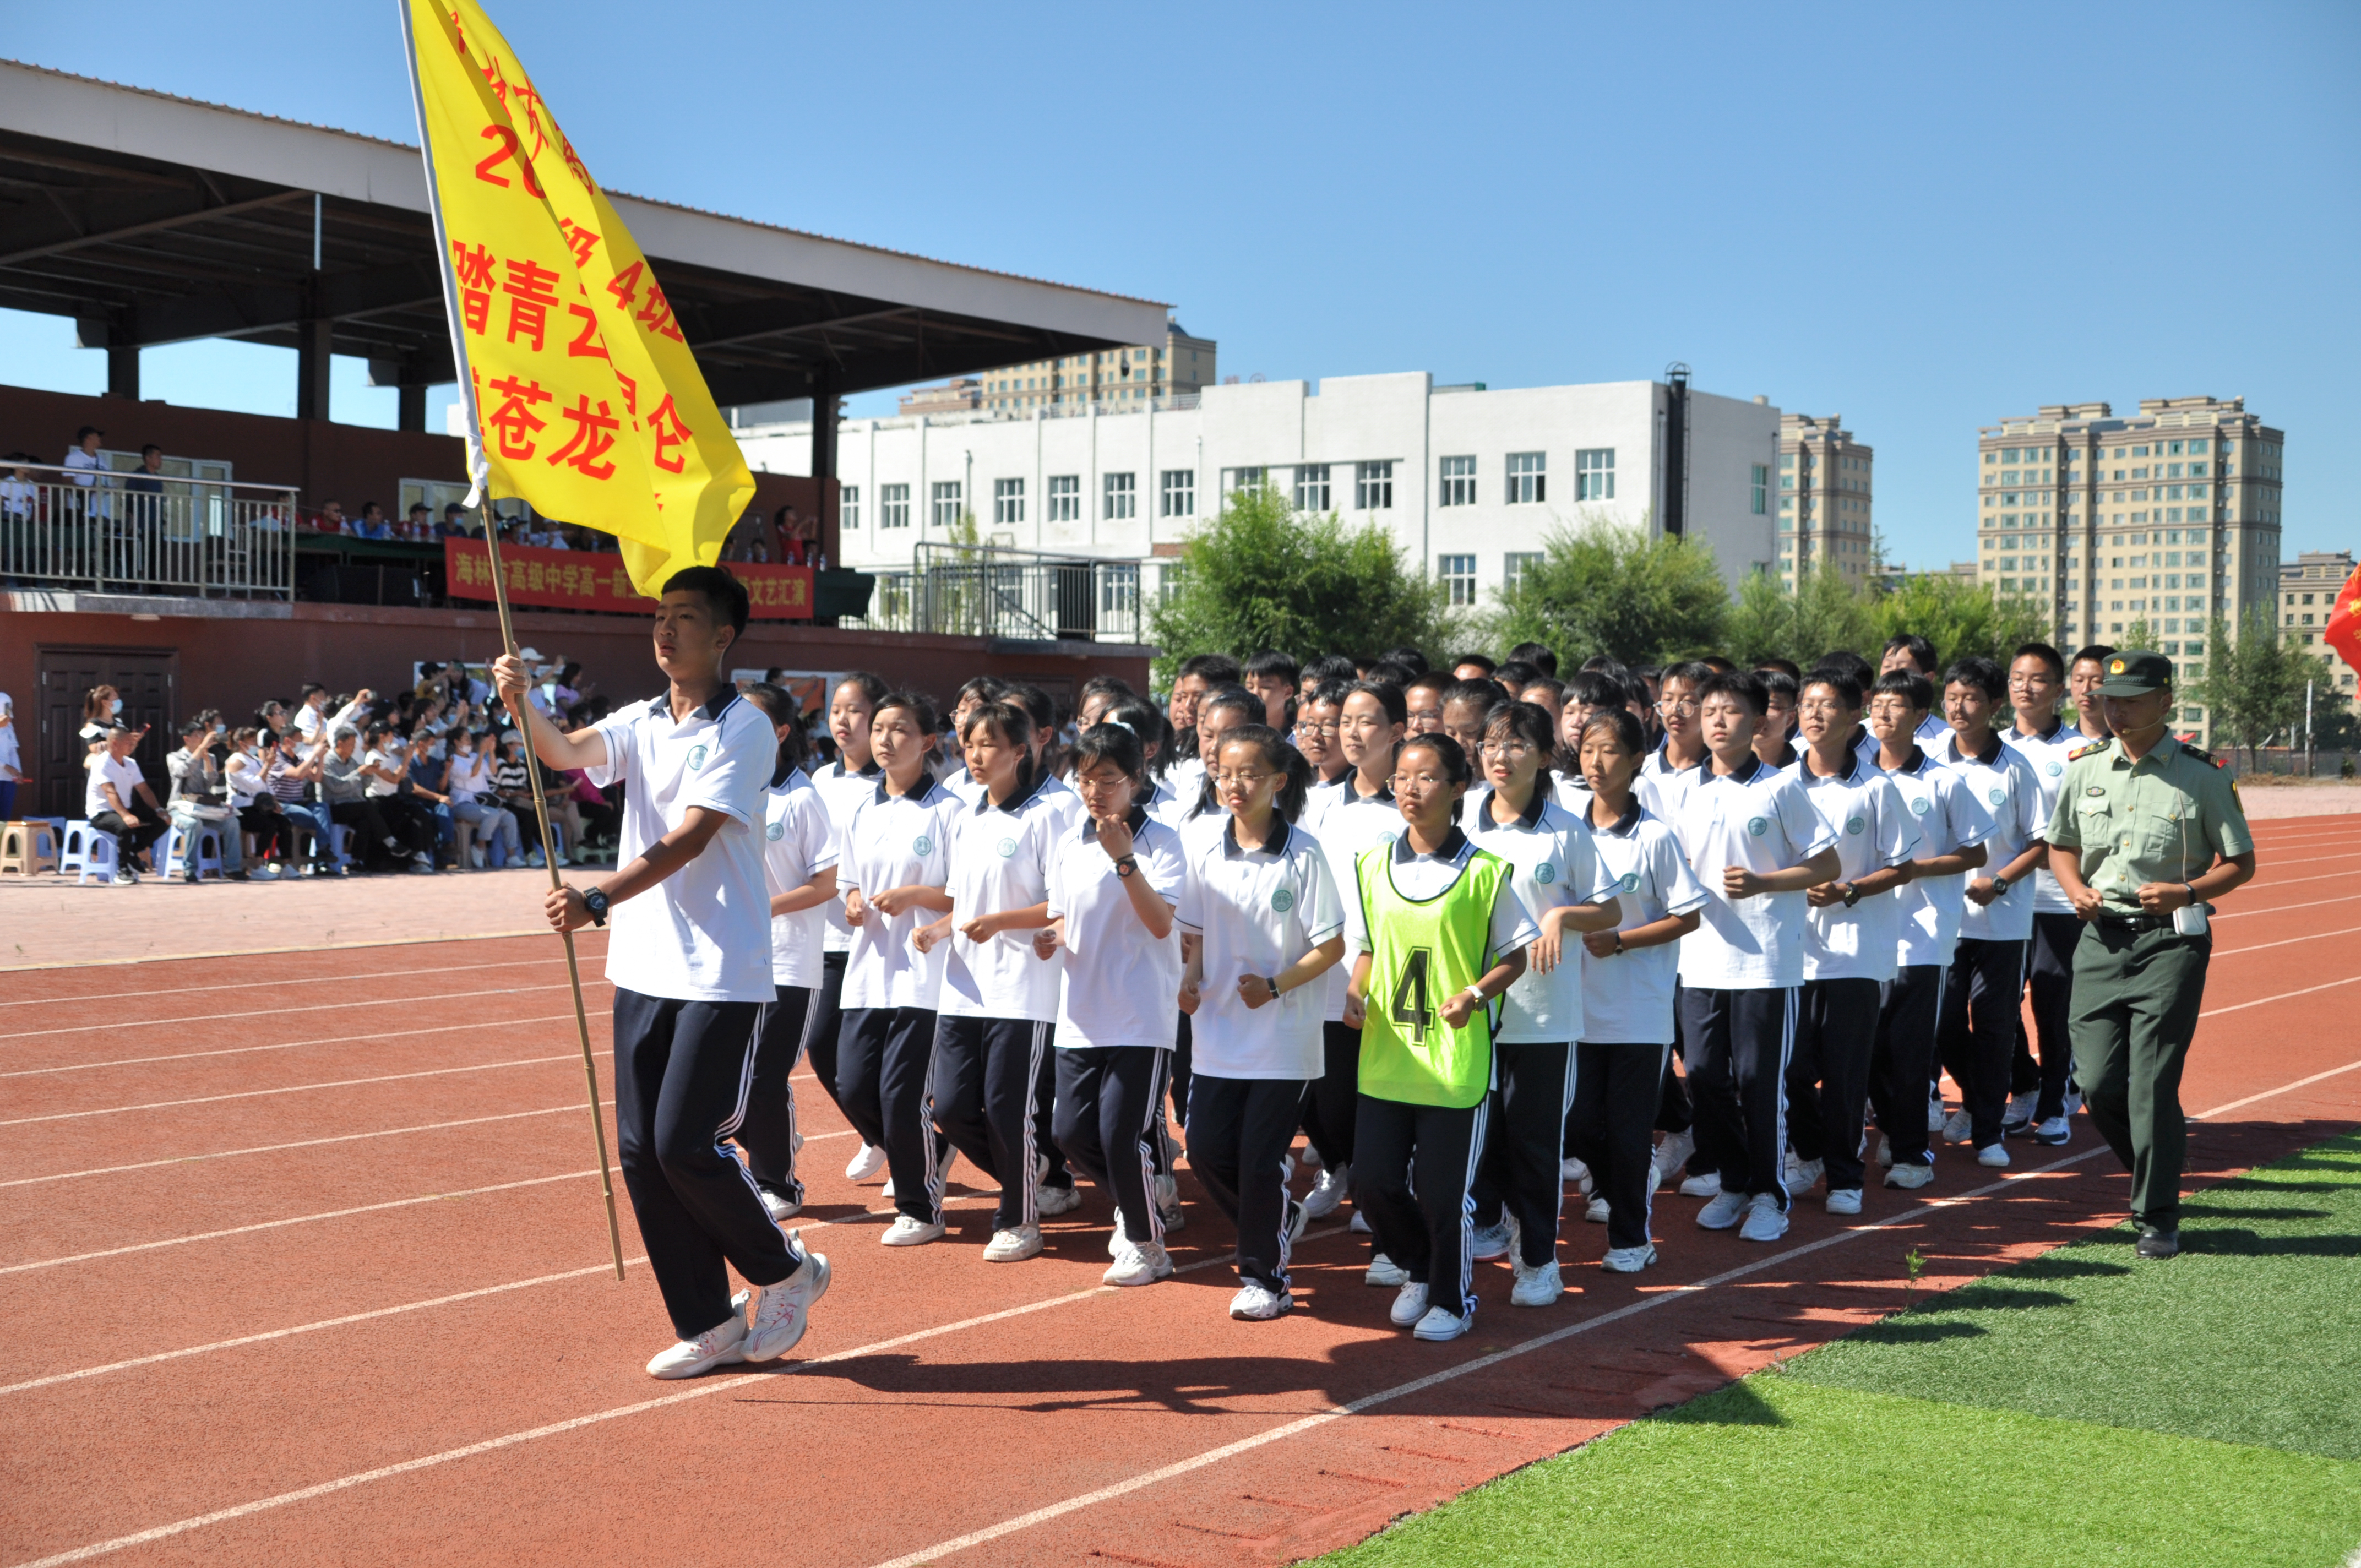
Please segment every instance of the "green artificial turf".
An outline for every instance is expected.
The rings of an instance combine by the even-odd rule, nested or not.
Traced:
[[[1323,1561],[1336,1568],[1431,1563],[1630,1565],[1775,1564],[1787,1568],[1917,1560],[2008,1568],[2111,1563],[2219,1568],[2361,1562],[2361,1134],[2332,1141],[2187,1200],[2180,1259],[2136,1264],[2128,1228],[2062,1248],[1564,1455],[1506,1477]]]

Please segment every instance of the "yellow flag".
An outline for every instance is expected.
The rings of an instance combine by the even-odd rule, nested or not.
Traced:
[[[463,400],[469,411],[470,476],[494,497],[522,499],[542,514],[616,535],[635,587],[653,598],[675,570],[717,562],[723,541],[754,493],[753,478],[709,393],[654,274],[506,43],[475,0],[403,0],[413,84]]]

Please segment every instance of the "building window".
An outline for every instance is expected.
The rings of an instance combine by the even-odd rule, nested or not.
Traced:
[[[860,488],[851,485],[840,488],[840,528],[857,530],[861,525],[860,502]]]
[[[1476,601],[1476,556],[1471,554],[1451,554],[1438,556],[1438,575],[1447,588],[1449,604],[1455,606],[1473,605]]]
[[[1508,504],[1537,504],[1545,501],[1545,455],[1542,453],[1510,453],[1507,459],[1506,500]]]
[[[1538,568],[1545,557],[1542,553],[1512,553],[1504,555],[1503,585],[1506,590],[1512,591],[1518,587],[1526,572]]]
[[[910,526],[910,487],[906,484],[888,484],[880,487],[880,510],[879,525],[881,529],[897,529]]]
[[[1138,600],[1138,566],[1135,564],[1104,564],[1099,567],[1099,613],[1103,620],[1126,620],[1137,614]]]
[[[1477,498],[1476,457],[1469,456],[1446,456],[1441,459],[1441,491],[1438,504],[1444,507],[1474,505]]]
[[[931,499],[930,521],[932,527],[949,530],[960,524],[963,510],[962,481],[943,481],[932,483],[930,493]]]
[[[1360,510],[1390,510],[1392,506],[1392,461],[1359,463],[1356,465],[1356,508]]]
[[[1194,470],[1164,470],[1160,477],[1160,515],[1167,518],[1194,516]]]
[[[1024,480],[1020,478],[999,478],[994,481],[994,519],[995,525],[1004,526],[1020,524],[1025,521]]]
[[[1104,508],[1103,515],[1106,520],[1126,520],[1137,516],[1137,489],[1135,473],[1124,472],[1103,475]]]
[[[1765,515],[1768,510],[1770,468],[1765,465],[1752,465],[1752,468],[1751,510],[1753,515]]]
[[[1330,469],[1328,465],[1305,465],[1297,466],[1295,473],[1294,505],[1297,510],[1324,513],[1330,510],[1331,493]]]
[[[1615,451],[1610,448],[1580,450],[1576,454],[1576,502],[1613,499],[1615,496]]]
[[[1049,476],[1047,495],[1048,521],[1051,522],[1074,522],[1080,521],[1080,478],[1077,475]]]
[[[1223,488],[1224,494],[1234,494],[1240,491],[1261,489],[1267,483],[1267,470],[1261,466],[1229,468],[1223,470]]]

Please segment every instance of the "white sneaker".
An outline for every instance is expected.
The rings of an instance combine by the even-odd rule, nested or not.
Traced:
[[[1042,1240],[1038,1225],[1022,1224],[1013,1229],[996,1231],[983,1250],[983,1260],[995,1263],[1023,1260],[1036,1255],[1042,1251]]]
[[[1593,1191],[1595,1184],[1593,1174],[1585,1162],[1578,1158],[1568,1157],[1561,1160],[1561,1181],[1577,1183],[1582,1193],[1587,1196]]]
[[[1103,1275],[1103,1283],[1113,1286],[1145,1286],[1172,1276],[1174,1266],[1166,1249],[1160,1245],[1149,1242],[1127,1245]]]
[[[1990,1168],[2006,1168],[2010,1164],[2010,1158],[2003,1144],[1996,1142],[1977,1151],[1977,1162],[1979,1166]]]
[[[743,1339],[743,1359],[753,1362],[778,1359],[795,1347],[808,1327],[808,1311],[825,1294],[830,1282],[830,1266],[825,1255],[807,1253],[805,1264],[785,1281],[754,1290],[751,1320]]]
[[[1767,1192],[1753,1195],[1740,1233],[1742,1239],[1762,1243],[1774,1242],[1784,1236],[1789,1227],[1789,1217],[1778,1205],[1775,1196]]]
[[[1951,1113],[1943,1122],[1940,1131],[1944,1141],[1953,1143],[1965,1142],[1971,1137],[1973,1126],[1973,1119],[1970,1113],[1963,1109]]]
[[[882,1148],[863,1143],[846,1167],[845,1177],[849,1181],[857,1182],[866,1181],[885,1168],[887,1162],[885,1152]]]
[[[1923,1189],[1931,1183],[1933,1177],[1932,1165],[1900,1163],[1893,1166],[1884,1179],[1884,1185],[1890,1188],[1907,1190]]]
[[[770,1217],[775,1222],[783,1222],[797,1214],[802,1205],[799,1201],[790,1200],[766,1190],[760,1190],[760,1195],[764,1207]]]
[[[1586,1221],[1605,1223],[1610,1217],[1610,1202],[1603,1197],[1595,1197],[1590,1200],[1586,1212]]]
[[[716,1366],[743,1362],[747,1334],[746,1321],[735,1315],[693,1340],[678,1342],[646,1364],[649,1374],[660,1379],[679,1379],[694,1376]]]
[[[914,1246],[927,1244],[941,1237],[947,1233],[943,1222],[926,1223],[906,1214],[899,1214],[881,1237],[882,1245],[897,1247]]]
[[[890,1203],[897,1199],[896,1186],[893,1177],[889,1175],[884,1182],[881,1190],[881,1198]]]
[[[1293,1308],[1291,1294],[1274,1291],[1259,1282],[1250,1280],[1244,1284],[1230,1304],[1229,1314],[1233,1319],[1242,1321],[1271,1321],[1287,1314]]]
[[[1037,1213],[1043,1217],[1054,1217],[1072,1212],[1081,1206],[1082,1201],[1077,1185],[1062,1186],[1041,1186],[1037,1189],[1035,1202]]]
[[[1656,1261],[1656,1249],[1652,1242],[1635,1247],[1609,1249],[1602,1260],[1602,1266],[1607,1271],[1623,1274],[1636,1274]]]
[[[1682,1169],[1695,1151],[1694,1133],[1685,1130],[1668,1134],[1657,1146],[1653,1157],[1654,1163],[1668,1176]]]
[[[1508,1256],[1510,1240],[1507,1224],[1502,1223],[1474,1229],[1471,1256],[1476,1261],[1493,1261]]]
[[[1927,1132],[1938,1133],[1944,1130],[1947,1124],[1939,1087],[1930,1087],[1930,1096],[1928,1109]]]
[[[1438,1342],[1453,1340],[1465,1335],[1472,1325],[1472,1314],[1464,1318],[1452,1313],[1442,1306],[1430,1308],[1418,1321],[1413,1330],[1413,1336],[1419,1340]]]
[[[1288,1223],[1287,1238],[1290,1247],[1301,1240],[1309,1226],[1311,1217],[1307,1208],[1303,1203],[1290,1200]]]
[[[1169,1234],[1178,1233],[1186,1228],[1187,1217],[1178,1194],[1177,1178],[1170,1174],[1153,1177],[1151,1190],[1164,1231]]]
[[[1357,1207],[1348,1224],[1348,1233],[1356,1234],[1373,1234],[1372,1229],[1364,1214],[1358,1211]]]
[[[1511,1305],[1521,1307],[1543,1307],[1554,1303],[1564,1292],[1560,1264],[1554,1258],[1544,1264],[1530,1268],[1519,1263],[1510,1299]]]
[[[1825,1172],[1825,1161],[1820,1159],[1804,1161],[1795,1160],[1791,1156],[1785,1173],[1786,1185],[1791,1195],[1806,1191],[1820,1181]]]
[[[1682,1196],[1713,1198],[1722,1192],[1721,1179],[1718,1172],[1709,1172],[1700,1175],[1688,1177],[1680,1185],[1679,1191]]]
[[[1129,1245],[1123,1211],[1118,1204],[1114,1215],[1112,1227],[1107,1245],[1107,1252],[1111,1259],[1120,1257]]]
[[[1299,1167],[1306,1170],[1312,1170],[1322,1168],[1323,1162],[1323,1157],[1317,1148],[1307,1140],[1306,1146],[1301,1155],[1296,1157],[1296,1162]]]
[[[1422,1320],[1429,1309],[1428,1286],[1422,1283],[1410,1282],[1406,1277],[1389,1310],[1390,1321],[1398,1327],[1411,1327]]]
[[[1825,1197],[1824,1210],[1830,1214],[1847,1216],[1857,1216],[1861,1212],[1862,1201],[1861,1189],[1831,1190]]]
[[[2070,1124],[2065,1115],[2042,1120],[2033,1127],[2031,1134],[2035,1143],[2049,1146],[2063,1146],[2071,1140]]]
[[[1373,1288],[1389,1288],[1404,1287],[1410,1283],[1407,1270],[1395,1264],[1384,1253],[1374,1253],[1366,1270],[1364,1279],[1365,1284]]]
[[[1895,1162],[1890,1137],[1881,1132],[1879,1149],[1875,1162],[1882,1168],[1892,1168]]]
[[[1323,1168],[1312,1189],[1303,1200],[1304,1210],[1312,1219],[1323,1218],[1336,1210],[1348,1193],[1350,1165]]]
[[[1751,1201],[1748,1195],[1729,1191],[1719,1191],[1702,1207],[1697,1216],[1697,1223],[1702,1229],[1725,1230],[1737,1226],[1746,1212]]]
[[[2039,1095],[2037,1091],[2011,1095],[2002,1121],[2004,1135],[2022,1135],[2032,1126],[2037,1110]]]

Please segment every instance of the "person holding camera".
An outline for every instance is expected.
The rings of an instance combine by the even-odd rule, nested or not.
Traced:
[[[212,751],[215,736],[214,724],[202,714],[184,722],[179,730],[183,746],[168,756],[167,768],[171,782],[167,808],[173,825],[180,829],[184,881],[198,882],[199,834],[211,829],[217,839],[223,872],[232,880],[248,881],[243,866],[242,835]]]

